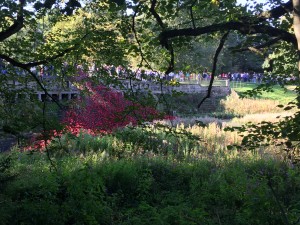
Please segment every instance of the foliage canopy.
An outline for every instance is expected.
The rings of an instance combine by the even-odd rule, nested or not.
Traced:
[[[81,2],[74,0],[65,2],[57,0],[32,1],[20,0],[6,0],[0,2],[0,51],[1,64],[4,64],[9,78],[22,73],[29,80],[36,81],[45,94],[49,95],[45,86],[33,69],[37,67],[51,66],[53,72],[63,79],[76,76],[76,66],[81,65],[85,70],[93,66],[100,68],[104,65],[118,65],[129,66],[133,64],[138,68],[149,69],[163,71],[167,74],[176,69],[188,70],[194,58],[183,56],[193,47],[199,45],[201,50],[204,43],[209,43],[210,47],[216,49],[214,54],[210,49],[211,57],[212,78],[207,95],[199,105],[210,96],[212,84],[217,71],[218,59],[224,47],[236,52],[253,51],[266,59],[265,68],[270,76],[275,75],[282,79],[290,76],[298,78],[299,74],[298,60],[300,31],[299,14],[300,0],[278,1],[269,0],[264,4],[250,4],[246,6],[238,5],[235,0],[224,1],[220,0],[187,0],[183,1],[169,0],[101,1],[93,0]],[[279,135],[289,147],[296,148],[299,140],[298,126],[299,120],[297,112],[294,117],[286,118],[287,130],[279,124],[268,126],[259,126],[254,129],[263,129],[263,133],[270,134],[271,129],[279,128],[283,133],[271,136],[275,138]],[[299,107],[299,96],[291,105]],[[269,89],[265,86],[260,86],[256,91]],[[228,40],[232,40],[235,45],[227,44]],[[195,70],[204,69],[200,66],[195,66]],[[15,67],[22,71],[16,72]],[[191,51],[197,53],[197,48]],[[300,79],[296,79],[297,86]]]

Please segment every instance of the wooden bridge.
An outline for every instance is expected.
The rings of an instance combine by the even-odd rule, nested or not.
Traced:
[[[173,86],[166,83],[162,83],[151,81],[138,81],[120,80],[120,85],[117,86],[112,84],[110,87],[116,90],[121,91],[148,92],[150,92],[155,95],[160,94],[170,94],[178,92],[190,94],[195,93],[203,94],[203,95],[207,93],[208,86],[203,86],[199,84],[186,84],[184,83],[177,86]],[[76,98],[81,93],[70,81],[66,81],[63,83],[59,82],[53,77],[47,77],[43,78],[43,82],[44,86],[49,94],[55,99],[59,101],[62,100],[68,100]],[[26,88],[24,87],[31,89],[35,93],[33,97],[43,102],[47,97],[42,89],[38,85],[35,81],[31,81],[25,84],[21,83],[17,81],[11,81],[11,87],[16,90]],[[220,97],[226,96],[230,94],[230,88],[227,82],[223,82],[223,86],[213,86],[211,96]],[[22,99],[24,94],[19,94],[15,97],[18,99]]]
[[[208,86],[202,86],[198,84],[181,84],[177,86],[168,85],[155,82],[147,81],[133,81],[131,82],[127,80],[121,81],[122,84],[121,87],[116,87],[112,85],[110,87],[114,88],[121,91],[130,90],[136,92],[146,92],[150,91],[153,94],[171,94],[175,92],[188,93],[186,94],[199,93],[206,94],[208,89]],[[230,94],[230,88],[228,84],[229,83],[225,83],[228,85],[224,86],[213,86],[212,89],[212,96],[226,96]]]

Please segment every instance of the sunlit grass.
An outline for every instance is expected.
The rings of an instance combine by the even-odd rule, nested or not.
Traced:
[[[255,124],[263,121],[272,122],[277,122],[285,117],[290,116],[294,115],[293,114],[292,112],[283,112],[281,113],[272,113],[254,114],[249,114],[244,116],[240,118],[233,118],[231,121],[227,122],[226,121],[226,126],[237,126],[248,123],[250,122]]]
[[[285,112],[284,111],[283,109],[278,107],[279,104],[287,103],[294,99],[290,96],[291,97],[281,97],[281,99],[276,96],[280,94],[278,94],[268,95],[268,98],[264,99],[260,98],[259,99],[249,98],[240,98],[238,94],[234,91],[233,90],[232,94],[225,99],[221,101],[221,104],[224,109],[225,112],[232,113],[240,115],[254,114],[273,113]]]
[[[286,85],[284,89],[280,85],[276,85],[272,87],[272,92],[265,92],[267,91],[262,92],[262,95],[258,95],[255,99],[267,99],[276,101],[281,104],[286,104],[291,101],[296,100],[295,99],[297,95],[295,91],[294,92],[295,86],[293,85]],[[239,94],[240,94],[253,89],[257,87],[259,85],[258,84],[243,82],[231,82],[231,88]]]

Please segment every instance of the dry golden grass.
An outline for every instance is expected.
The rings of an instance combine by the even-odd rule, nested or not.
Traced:
[[[230,113],[232,113],[242,115],[252,114],[265,113],[283,112],[282,108],[277,107],[278,104],[279,106],[279,101],[270,100],[266,99],[258,99],[240,98],[237,93],[233,91],[231,95],[226,98],[226,99],[221,101],[221,105],[224,107],[224,111]]]
[[[247,115],[241,118],[235,118],[231,120],[223,120],[210,117],[205,117],[201,118],[197,117],[189,118],[176,118],[176,120],[172,121],[172,125],[177,129],[184,129],[194,135],[200,137],[202,141],[199,142],[198,146],[195,146],[191,151],[195,157],[209,157],[217,155],[221,155],[221,157],[234,157],[247,154],[258,157],[271,158],[281,158],[283,155],[283,151],[278,147],[273,146],[267,147],[262,147],[255,152],[255,154],[247,152],[239,152],[226,149],[228,145],[240,144],[242,139],[239,133],[236,132],[224,131],[223,128],[229,126],[240,126],[249,122],[255,123],[259,123],[263,121],[275,122],[286,116],[292,115],[292,113],[285,112],[283,113],[275,113],[257,114]],[[194,122],[198,120],[203,122],[207,125],[204,127],[199,126]],[[160,121],[160,123],[171,125],[170,121]]]
[[[202,127],[195,125],[191,126],[177,125],[177,128],[181,128],[185,127],[185,130],[190,132],[194,135],[200,137],[203,141],[199,141],[199,146],[198,146],[190,151],[195,157],[208,158],[212,158],[221,157],[222,160],[225,159],[240,157],[248,157],[282,159],[284,155],[284,151],[279,147],[276,146],[262,147],[256,150],[255,152],[251,151],[246,151],[228,150],[227,146],[241,143],[242,138],[238,132],[224,131],[220,124],[213,122],[204,127]],[[224,123],[223,126],[227,126]]]
[[[179,125],[187,127],[189,126],[189,127],[193,126],[197,124],[197,121],[200,121],[205,124],[209,124],[213,123],[216,124],[221,127],[232,126],[240,126],[242,125],[250,122],[255,123],[259,123],[263,121],[274,122],[276,122],[284,118],[284,117],[293,115],[293,113],[292,112],[288,112],[284,111],[286,112],[276,113],[271,113],[253,114],[249,114],[244,116],[240,118],[226,119],[220,119],[213,117],[208,116],[198,117],[192,117],[184,118],[178,117],[171,121],[166,120],[164,121],[159,121],[160,123],[167,124],[171,126],[175,127]]]
[[[199,142],[199,146],[195,147],[192,151],[196,157],[199,156],[204,157],[202,156],[223,155],[220,157],[234,157],[238,154],[249,154],[253,156],[277,158],[283,156],[283,150],[276,146],[262,147],[255,152],[255,154],[247,152],[228,151],[227,146],[229,145],[240,144],[242,139],[239,133],[235,132],[227,132],[222,128],[227,127],[241,126],[250,122],[256,124],[263,121],[276,122],[285,117],[292,115],[295,111],[286,111],[276,106],[279,105],[279,101],[260,99],[254,99],[240,98],[234,91],[229,97],[221,102],[225,113],[236,115],[243,115],[239,118],[227,119],[220,119],[208,116],[201,117],[177,118],[172,121],[158,121],[161,123],[170,125],[178,129],[184,129],[194,135],[200,137],[203,141]],[[198,126],[196,121],[200,121],[207,125],[204,127]]]
[[[194,135],[198,136],[203,140],[204,140],[203,144],[207,149],[208,152],[213,152],[217,151],[217,152],[226,150],[228,145],[240,143],[241,139],[238,134],[237,132],[227,132],[222,129],[220,125],[214,122],[213,122],[204,127],[202,127],[194,125],[195,126],[186,127],[186,130],[190,132]]]
[[[286,112],[276,113],[272,113],[254,114],[249,114],[244,116],[240,118],[234,118],[231,120],[226,122],[222,122],[223,127],[226,126],[239,126],[250,122],[255,124],[259,123],[263,121],[272,122],[277,122],[285,117],[293,115],[293,113],[292,112],[288,112],[284,111]]]

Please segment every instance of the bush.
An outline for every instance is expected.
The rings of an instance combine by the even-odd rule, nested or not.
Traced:
[[[9,183],[2,191],[1,195],[6,202],[0,201],[0,218],[1,224],[133,224],[236,224],[284,224],[285,219],[291,224],[296,223],[300,213],[300,193],[299,168],[290,169],[287,165],[273,161],[241,159],[222,161],[211,161],[203,160],[193,164],[173,162],[162,159],[137,159],[113,161],[103,161],[96,153],[83,158],[68,157],[60,159],[57,163],[57,172],[50,172],[47,161],[40,156],[31,157],[21,154],[16,169],[20,175]]]
[[[108,133],[118,128],[123,127],[129,124],[136,125],[146,121],[151,121],[158,118],[162,118],[158,111],[151,107],[142,105],[131,101],[124,98],[123,94],[119,92],[111,90],[103,85],[94,86],[88,83],[86,85],[89,94],[83,98],[75,101],[74,105],[66,114],[64,122],[69,130],[76,134],[80,133],[80,129],[90,130],[93,133]]]

